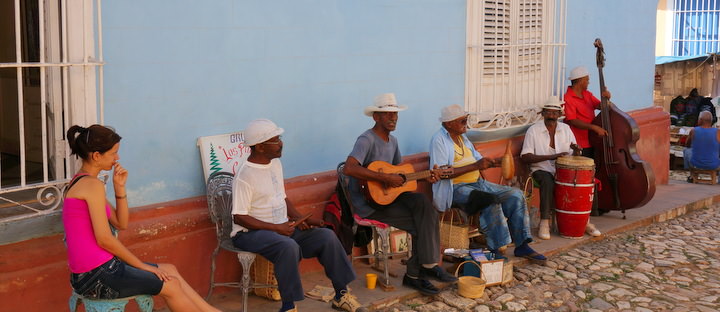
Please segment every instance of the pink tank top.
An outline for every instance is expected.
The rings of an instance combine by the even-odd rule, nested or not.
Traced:
[[[65,198],[62,215],[62,219],[65,231],[69,268],[72,273],[84,273],[92,270],[113,258],[114,255],[102,248],[98,245],[94,234],[88,207],[87,201],[75,198]],[[111,214],[111,206],[105,205],[106,211],[109,220]]]

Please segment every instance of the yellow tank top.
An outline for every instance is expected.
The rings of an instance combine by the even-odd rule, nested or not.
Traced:
[[[462,167],[476,162],[475,158],[473,157],[471,149],[463,144],[461,140],[461,146],[454,144],[454,152],[453,167],[456,168]],[[471,183],[475,182],[480,178],[480,174],[479,170],[475,170],[464,174],[453,179],[453,184],[464,183]]]

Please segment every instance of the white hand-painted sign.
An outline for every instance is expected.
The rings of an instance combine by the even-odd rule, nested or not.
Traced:
[[[241,164],[246,160],[250,153],[250,148],[244,145],[244,137],[242,132],[236,132],[232,133],[218,135],[202,137],[198,138],[197,144],[200,150],[203,171],[205,182],[212,173],[219,172],[226,172],[234,175]]]

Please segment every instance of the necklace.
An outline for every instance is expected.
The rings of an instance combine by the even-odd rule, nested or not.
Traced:
[[[456,148],[454,148],[454,150],[455,154],[459,155],[461,158],[464,157],[464,153],[465,149],[464,148],[464,144],[462,140],[460,140],[460,144],[455,143],[454,145],[460,147],[461,152],[459,153],[458,153]]]

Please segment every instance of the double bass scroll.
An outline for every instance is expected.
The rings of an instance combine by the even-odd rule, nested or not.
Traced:
[[[634,208],[640,207],[647,203],[655,194],[655,179],[651,166],[642,160],[637,153],[635,145],[639,138],[640,133],[639,128],[633,118],[619,109],[607,98],[603,96],[601,100],[601,112],[591,123],[601,127],[607,131],[607,136],[599,136],[593,131],[589,131],[589,140],[595,151],[594,157],[597,168],[596,178],[600,179],[602,187],[598,192],[596,199],[600,209],[619,210],[623,211]],[[604,48],[599,38],[593,43],[597,49],[596,58],[598,68],[601,94],[606,90],[603,73],[604,61]],[[622,188],[618,186],[622,182]]]

